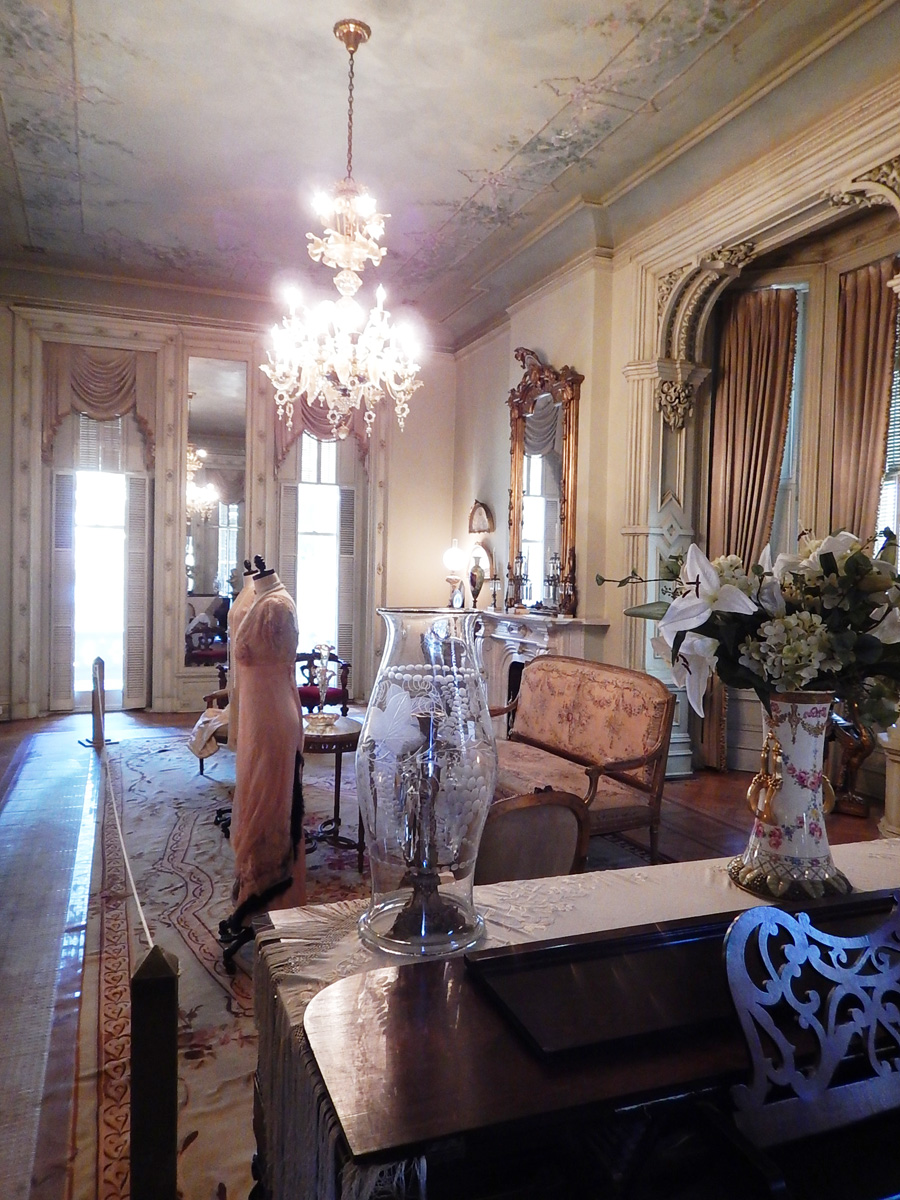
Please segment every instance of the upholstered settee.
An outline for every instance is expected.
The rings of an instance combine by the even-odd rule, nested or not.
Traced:
[[[518,695],[509,706],[491,710],[493,716],[512,713],[513,721],[507,739],[498,739],[498,777],[495,800],[545,788],[580,795],[588,809],[592,835],[649,827],[651,861],[657,861],[661,797],[675,705],[674,696],[659,679],[630,669],[561,656],[540,656],[524,666]]]

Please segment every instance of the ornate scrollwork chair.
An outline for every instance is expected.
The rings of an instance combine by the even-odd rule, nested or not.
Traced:
[[[896,909],[874,929],[853,935],[816,929],[807,913],[792,915],[774,907],[758,906],[736,916],[726,936],[724,954],[728,983],[749,1053],[749,1080],[730,1087],[731,1112],[726,1102],[688,1101],[667,1121],[656,1120],[634,1160],[637,1164],[625,1194],[636,1200],[683,1194],[667,1190],[674,1173],[672,1146],[677,1146],[684,1160],[691,1160],[691,1200],[716,1200],[720,1197],[782,1197],[797,1200],[886,1200],[900,1194],[900,913]],[[830,928],[846,930],[877,919],[873,914],[852,916],[848,910],[820,917]]]

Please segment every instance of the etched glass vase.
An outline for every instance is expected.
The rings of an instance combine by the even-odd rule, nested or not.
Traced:
[[[387,625],[387,643],[363,723],[356,758],[357,785],[372,873],[372,899],[358,926],[363,942],[396,953],[430,955],[471,947],[483,934],[484,924],[473,903],[473,874],[478,847],[496,779],[497,754],[475,635],[479,615],[475,611],[379,609]]]
[[[747,797],[755,818],[747,849],[729,864],[728,872],[732,880],[744,889],[767,898],[803,900],[852,891],[849,881],[834,865],[826,833],[824,815],[824,791],[831,788],[823,772],[826,733],[834,696],[829,693],[774,693],[770,699],[771,715],[763,709],[764,740],[760,770],[753,778]]]

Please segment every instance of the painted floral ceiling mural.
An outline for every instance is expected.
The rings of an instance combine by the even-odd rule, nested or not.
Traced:
[[[579,204],[597,205],[611,217],[596,236],[614,238],[616,207],[686,149],[766,92],[885,6],[838,0],[482,0],[362,0],[349,6],[332,0],[158,0],[141,4],[112,0],[4,0],[0,10],[0,257],[6,263],[58,267],[270,297],[284,281],[329,285],[306,253],[306,231],[320,232],[308,202],[316,189],[329,188],[345,171],[348,57],[331,32],[336,20],[352,15],[370,24],[373,38],[356,55],[354,102],[354,175],[391,215],[384,240],[389,252],[379,273],[397,303],[413,305],[457,341],[477,321],[485,274],[503,266]]]

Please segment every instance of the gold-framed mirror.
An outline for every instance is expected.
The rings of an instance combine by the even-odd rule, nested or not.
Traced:
[[[523,369],[522,381],[508,393],[511,427],[511,466],[509,508],[509,555],[506,608],[531,608],[574,617],[577,605],[575,581],[575,510],[579,396],[584,377],[568,365],[558,369],[542,362],[534,351],[521,346],[513,353]]]

